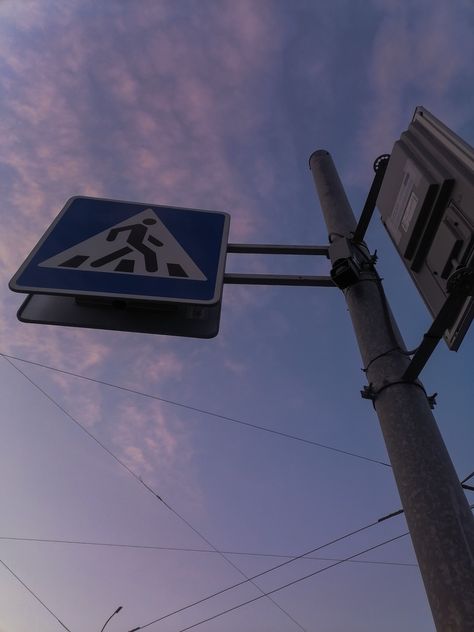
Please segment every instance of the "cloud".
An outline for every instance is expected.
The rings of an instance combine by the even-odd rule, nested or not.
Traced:
[[[132,376],[132,382],[128,385],[143,390],[149,386],[160,385],[169,380],[173,382],[180,381],[186,369],[190,368],[188,364],[176,353],[161,347],[153,348],[141,348],[141,353],[133,360],[132,365],[128,364],[129,369]]]
[[[474,55],[474,45],[472,34],[473,10],[466,3],[430,2],[423,0],[412,0],[402,3],[385,0],[374,0],[373,4],[381,16],[372,45],[372,58],[367,73],[369,90],[365,112],[356,140],[359,167],[352,169],[350,176],[353,182],[361,182],[364,178],[362,166],[370,163],[379,154],[391,151],[393,144],[408,125],[416,105],[423,105],[452,127],[460,126],[472,118],[472,95],[464,104],[452,98],[455,88],[466,82],[472,85],[473,75],[471,60]]]
[[[39,23],[44,23],[46,16],[44,10],[42,10],[40,0],[23,0],[21,4],[13,0],[3,0],[0,3],[0,17],[4,24],[9,24],[14,23],[17,28],[25,32],[38,27]]]
[[[146,482],[159,484],[161,490],[172,489],[177,493],[184,494],[196,500],[201,497],[193,479],[193,452],[189,433],[177,415],[168,407],[157,402],[145,403],[141,400],[133,400],[129,398],[122,398],[114,404],[112,415],[113,419],[110,430],[112,436],[113,450],[121,460]]]
[[[283,33],[271,3],[225,2],[218,12],[214,3],[196,2],[194,11],[183,11],[179,3],[147,1],[128,4],[126,15],[118,5],[91,2],[71,3],[52,1],[8,3],[0,41],[0,80],[5,98],[0,124],[3,148],[0,173],[7,175],[2,216],[3,238],[0,245],[0,276],[3,288],[71,195],[80,194],[170,205],[229,211],[232,215],[231,229],[232,241],[251,241],[263,225],[260,201],[273,190],[277,176],[270,171],[264,157],[271,149],[266,134],[266,107],[274,95],[273,79],[278,72],[273,59]],[[185,384],[203,355],[173,351],[170,339],[106,332],[17,324],[14,314],[20,298],[8,292],[0,304],[1,350],[54,366],[144,390],[175,393],[177,384]],[[190,431],[176,417],[145,400],[124,404],[101,387],[56,374],[47,378],[46,373],[38,379],[81,424],[109,438],[130,466],[157,476],[181,466],[191,469]],[[267,293],[250,288],[233,288],[227,292],[227,319],[239,319],[246,305],[265,302]],[[242,371],[235,363],[228,370]]]
[[[198,3],[196,12],[184,12],[174,3],[141,2],[139,6],[130,5],[127,16],[112,7],[94,7],[94,21],[87,19],[86,3],[34,2],[5,4],[7,18],[0,41],[2,80],[7,103],[0,119],[3,149],[2,168],[8,174],[2,222],[3,234],[15,237],[2,240],[0,247],[1,280],[5,285],[71,194],[84,194],[230,211],[232,240],[250,240],[261,224],[257,197],[272,189],[275,180],[256,151],[250,189],[237,172],[233,158],[245,148],[245,138],[260,133],[263,111],[248,103],[248,94],[267,95],[258,78],[266,71],[282,33],[270,5],[248,2],[228,3],[225,11],[215,11],[210,3]],[[19,326],[11,315],[18,298],[8,295],[0,316],[7,351],[28,351],[28,356],[67,367],[85,366],[82,358],[89,344],[100,346],[101,335],[88,332]],[[148,375],[180,374],[176,358],[156,361],[151,356],[146,369]],[[145,28],[142,21],[154,24],[154,30],[146,29],[140,41],[128,41],[129,34]],[[103,342],[95,366],[104,365],[108,354]],[[143,376],[142,363],[136,362],[136,375]],[[215,35],[210,42],[205,35],[210,31]]]
[[[230,372],[236,376],[241,377],[248,371],[248,367],[244,363],[233,360],[227,358],[224,362],[224,367],[230,371]]]

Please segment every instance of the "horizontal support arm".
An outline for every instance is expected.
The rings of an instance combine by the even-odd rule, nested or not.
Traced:
[[[328,251],[328,246],[281,245],[261,244],[228,244],[227,249],[227,253],[250,254],[275,254],[298,255],[321,255],[329,258]]]
[[[229,273],[224,275],[224,283],[231,284],[258,285],[274,285],[297,286],[311,286],[336,287],[331,277],[327,276],[312,276],[290,275],[276,275],[254,274],[239,274]]]

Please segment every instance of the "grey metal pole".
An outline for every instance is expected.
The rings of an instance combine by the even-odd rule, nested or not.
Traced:
[[[360,280],[343,290],[370,386],[367,394],[372,397],[381,427],[436,627],[437,632],[474,632],[474,518],[430,408],[428,399],[421,382],[400,382],[409,361],[405,346],[392,315],[377,274],[373,268],[362,271]],[[331,157],[327,151],[322,150],[312,153],[310,165],[331,242],[354,235],[356,221]]]

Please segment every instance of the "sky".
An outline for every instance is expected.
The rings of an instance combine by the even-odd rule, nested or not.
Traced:
[[[9,291],[8,282],[70,197],[78,195],[230,213],[230,243],[326,244],[327,234],[307,163],[311,152],[323,148],[332,153],[356,216],[360,213],[372,179],[374,158],[389,151],[411,119],[416,106],[423,105],[469,143],[474,144],[473,3],[467,0],[24,0],[0,0],[0,167],[2,232],[0,238],[1,414],[0,632],[98,632],[117,607],[124,607],[105,628],[117,632],[145,626],[150,632],[215,631],[397,632],[402,629],[432,632],[434,627],[403,515],[376,523],[401,506],[374,409],[359,394],[365,383],[359,354],[342,294],[335,288],[224,286],[219,336],[209,340],[19,323],[15,315],[25,296]],[[440,343],[422,376],[428,393],[438,392],[435,414],[460,479],[473,472],[474,332],[470,331],[456,354]],[[376,214],[367,233],[368,246],[379,253],[379,273],[408,348],[416,347],[432,320]],[[229,254],[226,272],[328,275],[326,258]],[[171,616],[165,616],[308,551],[314,553]],[[261,595],[311,575],[267,597]]]

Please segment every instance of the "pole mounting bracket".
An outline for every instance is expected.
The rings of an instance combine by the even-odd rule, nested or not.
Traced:
[[[355,242],[354,237],[342,237],[330,243],[329,250],[329,255],[332,265],[330,273],[335,285],[340,289],[343,290],[361,280],[361,273],[368,270],[373,270],[377,257],[376,251],[372,256],[368,251],[365,245],[360,243]]]
[[[375,389],[372,382],[367,385],[366,384],[360,392],[363,399],[371,400],[374,408],[375,408],[375,402],[381,392],[392,386],[404,384],[416,386],[422,390],[428,401],[431,410],[433,410],[436,405],[436,398],[438,393],[428,396],[422,384],[416,380],[407,380],[402,378],[391,382],[384,383],[379,389]]]
[[[451,327],[455,321],[467,297],[474,295],[474,269],[471,267],[462,267],[455,271],[449,278],[447,282],[447,287],[448,295],[442,307],[436,316],[429,330],[424,334],[423,338],[403,376],[403,379],[414,380],[417,378],[429,359],[447,329]]]
[[[388,163],[390,156],[389,154],[383,154],[376,159],[373,166],[375,173],[375,175],[359,220],[352,239],[356,242],[362,242],[364,238],[367,229],[372,217]]]

